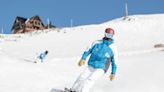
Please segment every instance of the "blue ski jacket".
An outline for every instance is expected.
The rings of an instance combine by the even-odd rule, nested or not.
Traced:
[[[99,41],[95,43],[83,53],[82,58],[83,60],[87,60],[86,59],[90,54],[89,62],[88,60],[88,65],[96,69],[103,69],[106,73],[108,69],[111,62],[112,68],[112,72],[110,73],[115,74],[116,72],[116,66],[114,56],[113,50],[110,48],[110,45],[113,44],[113,41],[108,41],[110,40],[102,39],[104,40],[99,40]]]
[[[41,53],[39,56],[39,58],[43,60],[45,58],[46,54],[45,53]]]

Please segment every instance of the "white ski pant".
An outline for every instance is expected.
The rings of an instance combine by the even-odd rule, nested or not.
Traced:
[[[40,59],[38,56],[35,61],[36,63],[40,63],[43,62],[43,59]]]
[[[80,75],[75,82],[72,88],[73,91],[80,92],[89,92],[89,91],[94,84],[97,79],[101,78],[104,74],[104,70],[102,69],[95,69],[91,67],[88,66]]]
[[[42,61],[37,57],[35,61],[35,63],[40,63]]]

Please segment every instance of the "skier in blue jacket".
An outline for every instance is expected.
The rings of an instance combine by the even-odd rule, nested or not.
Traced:
[[[119,61],[118,60],[118,52],[116,46],[114,44],[114,40],[113,38],[114,34],[114,30],[111,28],[107,28],[105,31],[105,37],[101,40],[99,40],[93,43],[92,46],[85,51],[84,52],[81,59],[79,63],[79,66],[83,66],[86,62],[87,57],[90,55],[90,57],[88,61],[88,66],[80,75],[75,82],[72,88],[71,87],[71,92],[89,92],[90,89],[93,85],[97,79],[98,79],[106,73],[108,69],[110,64],[111,64],[112,68],[111,73],[109,77],[111,81],[113,81],[115,77],[116,71],[116,66],[115,62]]]
[[[47,49],[45,52],[40,53],[39,57],[38,55],[36,62],[35,60],[35,63],[42,62],[43,62],[43,61],[48,53]]]

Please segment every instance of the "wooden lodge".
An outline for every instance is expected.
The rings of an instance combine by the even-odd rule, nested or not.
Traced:
[[[12,29],[12,33],[16,34],[23,33],[32,32],[36,30],[43,30],[47,28],[43,23],[39,16],[34,16],[29,19],[21,17],[16,17],[16,18],[13,25],[11,31]]]

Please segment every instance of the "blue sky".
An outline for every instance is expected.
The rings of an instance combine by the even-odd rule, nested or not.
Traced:
[[[125,6],[125,2],[128,2],[129,13],[130,15],[139,14],[149,14],[164,13],[164,0],[0,0],[0,29],[2,29],[3,27],[4,33],[11,33],[11,28],[16,17],[17,16],[26,17],[24,18],[29,18],[35,15],[39,15],[44,23],[45,24],[47,24],[47,18],[49,18],[52,22],[52,23],[58,27],[66,27],[70,26],[70,22],[71,18],[73,20],[73,24],[74,26],[92,24],[96,24],[101,23],[117,18],[121,17],[125,15],[125,11],[124,6]]]

